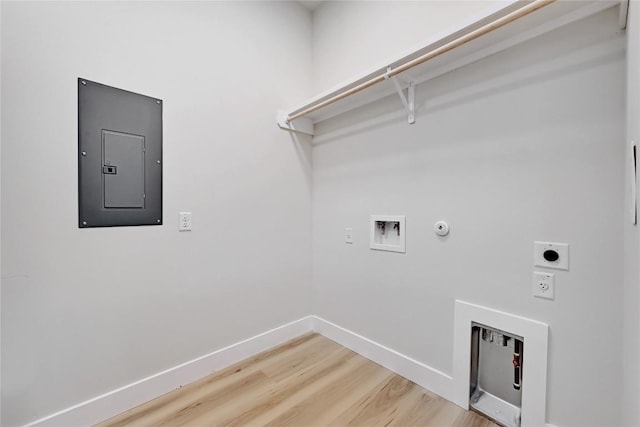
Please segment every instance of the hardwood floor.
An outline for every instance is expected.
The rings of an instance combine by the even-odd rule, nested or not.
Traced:
[[[292,426],[298,427],[327,426],[400,426],[459,426],[489,427],[496,425],[480,415],[466,411],[409,381],[320,335],[312,333],[300,337],[271,350],[253,357],[100,423],[98,427],[133,426]]]

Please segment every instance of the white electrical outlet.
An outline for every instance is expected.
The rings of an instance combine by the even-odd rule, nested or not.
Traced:
[[[192,213],[190,212],[180,212],[179,217],[179,231],[190,231],[192,228]]]
[[[534,272],[533,277],[533,296],[547,299],[554,300],[554,291],[555,287],[554,280],[554,275],[550,273]]]
[[[352,244],[353,242],[353,229],[349,227],[347,228],[345,228],[345,243],[348,243]]]

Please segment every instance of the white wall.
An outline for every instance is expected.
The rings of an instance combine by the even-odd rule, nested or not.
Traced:
[[[629,220],[629,210],[624,215],[625,250],[624,327],[623,366],[625,367],[623,389],[623,421],[626,426],[636,426],[640,425],[640,377],[640,267],[638,247],[640,240],[640,234],[637,226],[633,226]],[[634,141],[640,146],[640,1],[631,1],[629,7],[627,34],[627,141]],[[631,189],[627,186],[627,196]]]
[[[490,2],[327,2],[314,13],[312,30],[310,14],[294,3],[18,3],[1,2],[2,275],[2,425],[22,424],[312,312],[450,374],[454,297],[545,321],[551,325],[548,421],[558,425],[637,424],[638,383],[625,380],[626,400],[621,396],[620,342],[625,341],[625,364],[637,361],[638,270],[632,255],[638,243],[622,236],[631,227],[620,224],[624,195],[624,56],[589,44],[616,38],[614,10],[592,21],[533,42],[418,87],[419,112],[416,125],[409,127],[395,97],[319,125],[314,151],[313,206],[310,210],[311,152],[274,126],[274,111],[326,89],[385,60],[488,6]],[[164,99],[164,227],[77,230],[76,161],[76,78],[80,76]],[[557,272],[556,302],[548,302],[530,297],[532,242],[537,238],[571,243],[571,272]],[[374,213],[407,214],[407,255],[368,250],[368,215]],[[194,232],[177,233],[177,211],[194,211]],[[447,239],[437,240],[430,229],[437,219],[448,219],[453,231]],[[311,229],[313,233],[314,306],[309,303]],[[345,226],[354,226],[355,245],[343,244]]]
[[[1,338],[2,322],[1,310],[2,304],[2,294],[1,290],[2,276],[2,264],[0,261],[0,396],[2,393],[1,387],[2,381],[1,369],[2,361],[2,342]],[[2,220],[1,222],[2,213],[2,206],[1,187],[2,189],[1,180],[1,172],[0,175],[0,260],[2,256],[2,244],[1,234],[2,226],[1,228]],[[0,164],[1,166],[2,138],[2,122],[1,118],[2,116],[2,104],[0,101]],[[2,401],[1,397],[0,398],[0,425],[2,418]],[[0,24],[2,21],[2,7],[0,7]],[[0,81],[1,83],[2,70],[0,65]],[[2,87],[0,83],[0,99],[1,97]],[[2,37],[1,30],[0,32],[0,47]],[[0,50],[0,60],[1,58],[1,48]]]
[[[615,425],[620,423],[623,260],[625,65],[623,34],[617,30],[617,10],[611,9],[595,18],[560,30],[419,86],[416,94],[419,107],[416,125],[408,125],[400,102],[395,96],[317,125],[313,157],[313,313],[451,375],[453,311],[456,298],[546,322],[550,325],[547,421],[557,425]],[[383,5],[363,13],[351,13],[362,6],[347,2],[332,2],[315,12],[314,21],[315,71],[334,69],[331,77],[316,75],[315,88],[344,78],[356,68],[365,70],[377,64],[355,54],[350,62],[340,52],[373,52],[379,31],[401,53],[407,38],[427,39],[433,29],[424,24],[417,28],[386,14]],[[533,240],[570,243],[571,271],[556,271],[556,300],[548,301],[531,297]],[[405,214],[407,219],[406,254],[369,250],[369,214]],[[427,2],[416,5],[410,22],[426,22],[438,5]],[[431,227],[439,219],[448,220],[452,230],[448,238],[437,239]],[[354,245],[344,244],[344,227],[353,227]]]
[[[321,5],[313,14],[313,80],[315,92],[322,92],[339,84],[376,66],[386,66],[389,59],[425,46],[420,43],[428,37],[447,30],[457,25],[461,21],[476,15],[499,0],[470,0],[462,1],[430,0],[428,1],[329,1]]]
[[[296,144],[274,124],[276,109],[310,96],[311,20],[309,12],[293,2],[158,2],[2,2],[2,375],[2,425],[11,426],[33,420],[206,353],[309,314],[310,258],[310,148]],[[164,226],[87,229],[77,229],[77,80],[78,76],[164,99]],[[193,211],[193,232],[178,233],[178,211]]]

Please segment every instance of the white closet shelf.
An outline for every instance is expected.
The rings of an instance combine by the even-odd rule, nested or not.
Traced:
[[[315,124],[388,96],[394,93],[399,93],[407,110],[409,123],[413,123],[413,90],[415,86],[552,31],[612,7],[620,7],[620,27],[625,28],[628,0],[588,0],[582,1],[560,0],[529,1],[525,0],[509,0],[500,3],[452,29],[421,43],[419,47],[378,67],[368,71],[291,109],[278,111],[276,124],[284,130],[313,135]],[[414,63],[426,57],[426,61],[410,67]],[[459,39],[465,43],[458,44]],[[516,16],[525,12],[524,16]]]

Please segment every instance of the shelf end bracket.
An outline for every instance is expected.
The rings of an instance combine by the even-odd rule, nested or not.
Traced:
[[[299,118],[290,122],[288,119],[289,114],[282,110],[277,110],[277,124],[279,128],[286,131],[308,135],[313,136],[314,134],[314,124],[310,119],[306,118]]]
[[[391,77],[388,75],[392,68],[388,68],[387,72],[384,76],[385,80],[391,81],[395,88],[404,106],[408,116],[408,124],[415,124],[415,85],[413,81],[408,82],[407,92],[407,96],[405,96],[404,92],[398,81],[398,77],[395,76]]]

